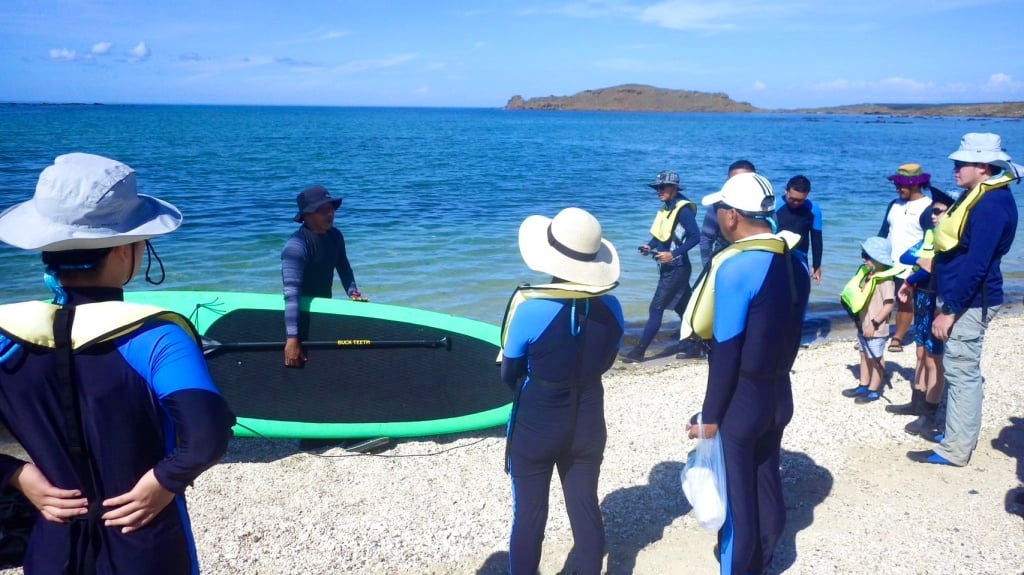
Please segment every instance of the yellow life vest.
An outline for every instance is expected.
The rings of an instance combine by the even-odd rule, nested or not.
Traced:
[[[783,254],[797,246],[801,239],[799,235],[789,231],[783,231],[776,234],[759,234],[738,240],[714,255],[709,265],[698,278],[682,319],[680,334],[680,339],[684,340],[695,334],[706,341],[713,338],[713,323],[715,292],[714,284],[717,273],[723,262],[737,254],[747,251],[767,251],[777,254]]]
[[[935,251],[941,253],[950,251],[957,247],[965,229],[968,216],[973,208],[986,192],[1004,187],[1014,180],[1012,174],[1004,172],[999,175],[984,181],[970,190],[943,214],[938,219],[935,229]]]
[[[72,324],[71,343],[72,351],[79,351],[91,345],[111,340],[136,330],[150,320],[158,318],[178,325],[194,338],[198,344],[201,338],[188,319],[181,315],[155,306],[117,301],[106,301],[75,306],[75,316]],[[56,347],[53,334],[54,313],[62,306],[40,301],[27,301],[0,306],[0,332],[16,341],[33,346],[52,349]]]
[[[665,242],[669,242],[672,237],[672,232],[675,226],[676,219],[679,212],[682,208],[687,207],[696,213],[696,205],[688,200],[680,198],[671,209],[664,205],[656,214],[650,229],[651,235],[660,241]]]
[[[618,282],[602,286],[593,286],[568,282],[534,285],[525,284],[517,286],[508,302],[502,323],[500,334],[500,342],[501,346],[496,361],[500,362],[503,358],[502,351],[505,345],[508,327],[519,305],[529,299],[583,299],[600,296],[609,292],[617,286]]]
[[[866,265],[862,264],[854,275],[844,287],[840,295],[841,302],[851,313],[856,314],[860,312],[869,301],[878,283],[895,277],[906,270],[907,266],[900,264],[895,265],[885,270],[876,273],[869,278],[867,277],[870,271]]]

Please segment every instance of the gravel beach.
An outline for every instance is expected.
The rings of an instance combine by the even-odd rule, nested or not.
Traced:
[[[1022,574],[1024,567],[1024,389],[1017,378],[1024,365],[1019,342],[1024,336],[1024,315],[1004,314],[994,320],[987,334],[983,359],[986,390],[981,441],[968,468],[952,468],[910,462],[904,452],[930,445],[902,431],[909,418],[885,413],[884,401],[858,406],[838,392],[854,384],[859,359],[850,339],[833,338],[801,350],[793,372],[796,412],[784,438],[783,472],[788,512],[787,530],[769,572],[797,574]],[[187,493],[204,574],[425,574],[496,574],[505,572],[511,503],[509,483],[503,472],[503,428],[480,432],[397,442],[378,455],[352,455],[336,447],[303,453],[295,440],[234,439],[225,460],[203,475]],[[692,441],[685,439],[684,422],[700,407],[708,368],[703,360],[679,361],[669,357],[632,365],[617,364],[605,377],[608,442],[600,486],[608,543],[607,572],[661,575],[715,573],[714,534],[699,529],[680,490],[679,475]],[[553,485],[541,573],[572,573],[572,538],[557,481]],[[901,353],[887,355],[893,388],[887,395],[895,403],[907,402],[914,363],[913,345]],[[8,439],[0,450],[16,454],[19,448]]]

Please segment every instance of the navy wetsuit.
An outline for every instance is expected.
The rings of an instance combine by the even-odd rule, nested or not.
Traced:
[[[764,251],[744,251],[722,262],[715,280],[713,339],[709,360],[709,377],[702,411],[704,423],[717,423],[723,444],[727,474],[728,510],[726,521],[719,533],[722,574],[760,573],[768,564],[785,523],[785,510],[779,466],[782,434],[793,413],[793,401],[789,373],[800,346],[802,323],[811,281],[796,256],[791,253],[779,255]]]
[[[358,291],[351,266],[348,260],[343,236],[337,228],[332,228],[323,234],[316,234],[303,225],[288,239],[282,252],[282,275],[285,303],[285,320],[287,337],[299,337],[299,297],[331,298],[334,273],[337,273],[347,294],[350,295]]]
[[[88,494],[91,504],[129,492],[150,468],[160,484],[177,495],[145,528],[123,535],[118,527],[104,527],[100,518],[84,520],[89,536],[78,537],[77,560],[89,553],[86,539],[93,537],[97,574],[134,573],[177,575],[198,573],[198,564],[184,497],[185,488],[224,454],[235,419],[211,380],[201,351],[192,337],[176,325],[157,320],[109,342],[96,344],[74,354],[75,385],[83,416],[82,437],[87,447],[96,494]],[[54,351],[24,347],[0,367],[0,417],[50,483],[60,488],[86,491],[79,479],[67,442],[66,419],[62,414]],[[71,556],[71,524],[52,523],[40,517],[32,532],[24,565],[25,574],[62,574]],[[108,288],[66,289],[69,305],[122,299],[121,290]],[[7,455],[0,455],[0,485],[7,486],[11,476],[24,462]]]
[[[604,415],[601,376],[613,364],[623,331],[624,323],[620,304],[614,296],[605,295],[596,298],[573,300],[530,299],[521,304],[510,321],[503,350],[502,380],[514,388],[525,375],[525,381],[519,386],[508,430],[509,452],[509,471],[512,477],[513,519],[510,546],[510,568],[512,575],[535,575],[540,561],[541,548],[548,512],[548,498],[552,469],[557,466],[575,542],[579,572],[585,575],[600,573],[604,552],[604,529],[597,493],[598,480],[607,436]]]
[[[670,307],[681,317],[687,305],[691,292],[690,279],[692,268],[688,253],[700,240],[700,231],[695,220],[695,209],[685,205],[677,212],[670,239],[664,241],[652,236],[647,242],[653,252],[670,252],[674,257],[669,263],[658,263],[659,277],[658,284],[649,306],[649,316],[639,343],[639,348],[646,349],[654,339],[662,324],[664,311]],[[670,210],[680,202],[688,201],[680,193],[666,203],[664,209]]]
[[[779,231],[785,230],[793,232],[800,236],[801,240],[794,250],[797,256],[802,259],[805,267],[810,263],[809,272],[821,268],[823,243],[822,238],[822,214],[818,205],[808,199],[796,209],[792,209],[785,201],[776,211],[776,217]],[[813,252],[813,256],[809,259],[808,255]]]

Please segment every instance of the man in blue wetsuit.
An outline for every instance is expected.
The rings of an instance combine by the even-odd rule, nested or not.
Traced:
[[[810,278],[797,256],[786,248],[785,240],[772,233],[768,220],[774,212],[775,198],[770,182],[756,174],[740,174],[728,180],[720,191],[705,197],[701,203],[714,207],[721,230],[737,253],[714,261],[708,277],[714,282],[714,295],[695,314],[713,314],[713,331],[707,388],[702,408],[703,433],[708,438],[720,433],[725,457],[728,500],[726,521],[719,533],[719,556],[722,574],[741,575],[765,571],[784,527],[786,514],[780,470],[781,441],[785,427],[793,416],[793,401],[789,373],[799,350],[803,317],[810,290]],[[699,436],[695,418],[687,427],[691,438]]]
[[[31,463],[0,454],[0,487],[20,490],[40,511],[24,561],[24,573],[81,575],[127,573],[181,575],[198,573],[198,562],[184,496],[185,488],[224,454],[235,419],[211,380],[194,329],[185,318],[160,309],[123,302],[123,287],[138,271],[143,253],[153,254],[148,239],[171,232],[181,224],[181,214],[174,206],[152,197],[137,194],[134,170],[119,162],[87,153],[61,155],[41,173],[34,197],[0,214],[0,240],[19,248],[42,252],[46,283],[54,293],[54,303],[30,301],[0,306],[0,416],[31,459]]]
[[[284,350],[284,365],[291,367],[301,367],[307,359],[301,344],[300,315],[300,297],[332,298],[333,277],[336,271],[350,300],[367,301],[360,293],[355,281],[354,274],[348,259],[343,235],[334,225],[335,213],[342,203],[342,198],[332,198],[323,186],[315,185],[300,192],[297,197],[298,211],[293,220],[302,224],[288,239],[282,251],[282,277],[285,302],[286,343]]]
[[[614,246],[602,238],[601,224],[587,211],[567,207],[552,219],[532,215],[521,224],[519,235],[520,253],[529,268],[552,276],[553,284],[520,288],[510,303],[502,341],[501,379],[516,392],[507,432],[507,470],[511,474],[514,506],[510,545],[510,571],[512,575],[534,575],[537,571],[548,513],[548,497],[553,469],[557,467],[574,539],[578,574],[598,575],[602,569],[605,541],[603,523],[598,497],[598,482],[607,435],[604,415],[602,374],[613,365],[625,324],[618,299],[606,293],[616,286],[620,266]]]
[[[696,206],[681,194],[678,173],[663,170],[648,186],[655,189],[662,206],[657,213],[650,229],[652,237],[637,250],[644,256],[651,256],[658,263],[659,281],[649,306],[649,316],[639,341],[622,359],[626,362],[642,362],[648,347],[657,335],[662,323],[664,311],[670,307],[681,316],[686,307],[691,292],[690,279],[692,269],[688,251],[699,243],[699,229],[696,223]]]
[[[786,186],[784,202],[776,211],[776,219],[779,231],[786,230],[796,233],[801,239],[794,252],[803,262],[814,282],[820,284],[822,273],[821,269],[823,244],[822,235],[822,215],[819,206],[808,198],[811,188],[811,182],[803,174],[791,177]]]
[[[1024,167],[1015,164],[1003,149],[1000,136],[990,133],[969,133],[963,136],[959,149],[950,155],[957,186],[965,191],[935,223],[933,273],[936,284],[938,312],[932,320],[932,334],[945,344],[943,363],[946,387],[938,416],[945,410],[944,427],[927,438],[940,442],[933,450],[909,451],[906,456],[917,462],[966,467],[978,442],[982,419],[983,382],[980,366],[983,343],[988,324],[1004,302],[1003,281],[1000,268],[1001,259],[1011,250],[1018,222],[1018,207],[1009,185],[1024,176]]]

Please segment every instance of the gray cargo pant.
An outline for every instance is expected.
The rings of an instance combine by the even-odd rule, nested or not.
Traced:
[[[943,440],[933,451],[958,466],[966,466],[978,442],[982,420],[983,378],[980,369],[980,363],[985,332],[989,322],[999,310],[999,305],[988,308],[983,320],[981,308],[969,308],[955,321],[946,345],[943,363],[945,374],[945,427]]]

